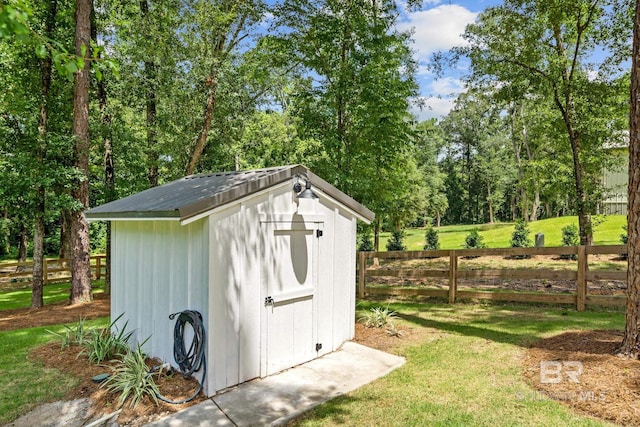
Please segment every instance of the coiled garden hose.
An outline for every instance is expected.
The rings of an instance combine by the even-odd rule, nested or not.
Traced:
[[[206,339],[205,330],[201,313],[194,310],[186,310],[169,315],[169,319],[172,320],[177,316],[176,323],[174,329],[174,357],[184,378],[190,378],[193,374],[202,368],[203,372],[201,381],[197,390],[192,396],[183,400],[174,401],[159,394],[157,395],[158,399],[171,404],[180,404],[188,402],[194,399],[202,390],[206,375],[205,339]],[[188,322],[191,325],[194,335],[188,350],[185,344],[185,327]]]

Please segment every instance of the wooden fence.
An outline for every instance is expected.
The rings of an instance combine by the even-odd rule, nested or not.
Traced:
[[[0,286],[14,284],[17,282],[30,285],[32,280],[33,262],[2,262],[0,265]],[[70,266],[71,260],[65,259],[45,259],[43,265],[44,284],[67,282],[71,280],[71,270]],[[92,277],[99,280],[104,274],[106,255],[96,255],[90,257],[90,261]]]
[[[615,306],[625,306],[626,296],[606,295],[589,295],[587,283],[601,280],[626,282],[626,262],[623,269],[589,269],[589,255],[621,255],[627,252],[626,244],[614,246],[596,246],[521,248],[417,251],[358,252],[358,284],[357,291],[359,297],[382,295],[407,297],[416,296],[447,298],[450,304],[461,299],[476,299],[500,301],[572,304],[580,311],[584,310],[586,305]],[[575,281],[575,291],[560,293],[530,292],[499,292],[472,290],[458,290],[459,279],[470,279],[472,289],[474,281],[482,279],[558,280]],[[545,256],[555,256],[573,259],[578,263],[575,269],[567,270],[542,268],[528,269],[459,269],[459,260],[487,256],[511,258]],[[381,277],[410,279],[431,278],[448,283],[448,289],[431,289],[422,287],[390,286],[371,286],[367,283]],[[393,260],[421,260],[448,257],[448,269],[402,268],[388,268],[383,265],[384,261]]]

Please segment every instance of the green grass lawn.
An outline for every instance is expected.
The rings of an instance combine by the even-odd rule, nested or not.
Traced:
[[[4,310],[20,308],[29,308],[31,303],[31,287],[29,286],[4,292],[0,292],[0,310]],[[43,293],[43,300],[45,305],[57,302],[66,301],[69,299],[70,287],[70,283],[57,283],[44,286]],[[93,293],[102,293],[104,290],[104,280],[92,280]]]
[[[571,426],[603,426],[607,424],[580,415],[553,401],[531,398],[533,391],[522,378],[522,362],[527,346],[540,339],[569,330],[584,329],[623,329],[625,315],[621,312],[599,311],[577,312],[572,309],[510,304],[478,304],[404,303],[396,302],[388,307],[398,312],[397,329],[407,332],[390,351],[406,357],[406,364],[388,375],[353,392],[333,400],[313,410],[296,424],[307,426],[342,424],[356,426],[370,425],[409,426],[439,425],[510,426],[564,425]],[[48,326],[0,333],[0,424],[7,423],[39,404],[61,398],[76,381],[28,359],[27,354],[31,348],[55,339],[46,329],[62,332],[62,326]],[[358,318],[363,312],[382,303],[359,302]],[[87,326],[107,326],[108,318],[87,322]]]
[[[440,249],[460,249],[464,247],[465,237],[473,228],[478,228],[480,233],[489,248],[499,248],[510,247],[510,242],[514,227],[514,223],[498,223],[491,224],[443,226],[437,229],[439,234]],[[578,221],[576,216],[563,217],[546,219],[528,223],[532,243],[536,233],[543,233],[545,237],[545,246],[561,246],[562,228],[573,223],[577,225]],[[623,227],[626,223],[626,215],[611,215],[604,217],[593,217],[604,219],[601,223],[594,228],[594,244],[599,245],[614,245],[621,244],[620,235],[624,233]],[[424,228],[406,230],[405,244],[409,250],[422,250],[425,243]],[[386,243],[391,233],[381,233],[380,250],[386,250]]]
[[[76,379],[60,374],[58,370],[44,368],[40,363],[28,360],[27,356],[30,350],[36,346],[59,339],[48,333],[46,329],[62,333],[65,329],[61,326],[47,326],[13,331],[0,332],[0,425],[4,425],[14,419],[40,404],[57,400],[63,397],[68,390],[76,384]],[[104,327],[108,325],[108,317],[85,322],[85,327]]]
[[[367,426],[496,426],[605,426],[610,424],[582,416],[554,401],[531,398],[533,391],[522,378],[522,360],[528,345],[540,339],[569,330],[584,329],[622,329],[624,325],[624,314],[620,312],[577,312],[569,309],[511,305],[491,305],[394,303],[388,307],[397,311],[401,319],[395,322],[398,329],[421,335],[419,342],[399,337],[397,347],[391,351],[406,357],[406,364],[388,375],[345,396],[339,397],[315,409],[296,424],[304,426],[328,425]],[[361,309],[369,309],[373,303],[361,303]]]

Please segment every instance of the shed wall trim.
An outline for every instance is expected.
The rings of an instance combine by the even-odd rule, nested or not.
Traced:
[[[292,222],[292,214],[270,214],[260,213],[260,223],[281,222]],[[325,215],[321,214],[300,214],[301,221],[298,222],[311,222],[316,223],[325,221]]]

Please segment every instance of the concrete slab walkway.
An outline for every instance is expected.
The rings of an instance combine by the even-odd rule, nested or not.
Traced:
[[[249,426],[282,425],[314,407],[323,403],[339,395],[347,393],[385,375],[404,364],[405,359],[348,341],[337,351],[267,378],[253,380],[235,387],[204,402],[150,424],[150,426],[196,426],[200,427],[217,426]]]

